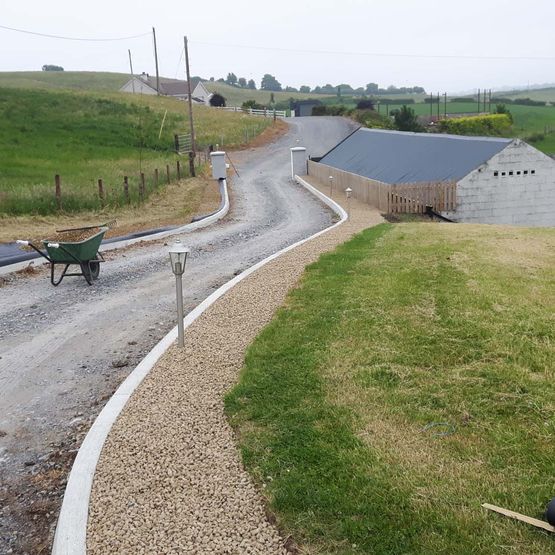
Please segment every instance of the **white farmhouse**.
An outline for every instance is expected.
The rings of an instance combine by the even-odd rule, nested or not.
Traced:
[[[120,92],[155,95],[157,94],[157,85],[156,78],[144,73],[139,76],[135,76],[120,88]],[[164,78],[159,78],[159,91],[161,95],[173,97],[182,100],[188,100],[188,90],[187,81]],[[206,88],[200,80],[191,79],[191,83],[192,99],[194,103],[208,105],[212,94]]]
[[[357,183],[352,188],[359,192],[366,187],[379,189],[381,198],[391,198],[387,191],[403,191],[407,197],[417,195],[420,186],[423,192],[433,186],[456,192],[450,211],[442,210],[442,215],[457,222],[524,225],[522,226],[555,226],[555,161],[546,155],[519,139],[512,139],[378,130],[360,128],[315,163],[310,161],[309,173],[335,176],[344,186],[350,180]]]

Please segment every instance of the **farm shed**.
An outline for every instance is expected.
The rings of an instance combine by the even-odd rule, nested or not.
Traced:
[[[555,161],[519,139],[513,139],[389,131],[360,128],[335,147],[317,162],[309,161],[309,173],[326,182],[332,175],[338,191],[350,185],[356,197],[376,206],[384,212],[423,212],[428,204],[444,216],[459,222],[526,225],[524,226],[555,226]]]
[[[294,102],[294,112],[296,117],[312,116],[314,107],[322,105],[322,102],[318,100],[302,100]]]
[[[153,95],[157,94],[157,87],[156,78],[144,73],[139,76],[133,76],[124,86],[120,88],[120,92],[124,92],[140,94],[148,94]],[[179,80],[175,79],[159,78],[159,83],[160,95],[169,96],[183,100],[188,100],[188,90],[187,81]],[[208,105],[212,94],[205,87],[201,81],[192,79],[191,81],[192,99],[196,103]]]

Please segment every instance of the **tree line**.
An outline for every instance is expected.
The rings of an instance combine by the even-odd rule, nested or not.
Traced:
[[[376,83],[369,83],[364,87],[354,88],[345,82],[337,85],[327,84],[311,88],[310,86],[304,85],[297,88],[290,86],[284,86],[278,81],[276,77],[270,74],[264,74],[261,80],[259,89],[264,90],[277,92],[281,91],[288,92],[312,93],[316,94],[355,95],[402,94],[425,94],[425,89],[419,86],[407,87],[398,87],[391,85],[386,88],[382,88]],[[224,78],[215,79],[211,76],[210,81],[216,81],[240,88],[246,89],[257,90],[256,82],[252,79],[247,80],[245,77],[239,77],[231,71],[224,80]]]

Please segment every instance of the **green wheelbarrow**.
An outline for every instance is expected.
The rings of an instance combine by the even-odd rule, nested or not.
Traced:
[[[83,276],[90,286],[98,278],[100,270],[100,263],[105,261],[98,251],[104,235],[110,227],[104,226],[90,226],[92,227],[77,228],[62,230],[59,234],[63,238],[64,232],[70,238],[81,233],[85,234],[89,231],[97,229],[99,230],[81,241],[42,240],[43,249],[39,248],[30,241],[18,240],[16,243],[31,247],[43,257],[49,261],[51,269],[51,283],[55,286],[59,285],[65,276]],[[55,276],[55,265],[63,265],[64,269],[58,279]],[[81,272],[68,272],[70,265],[76,265],[80,267]]]

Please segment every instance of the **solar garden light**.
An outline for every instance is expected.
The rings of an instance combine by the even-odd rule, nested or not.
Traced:
[[[349,187],[348,186],[345,190],[347,201],[347,212],[349,219],[351,215],[351,209],[350,211],[351,205],[351,201],[352,189]]]
[[[183,245],[179,240],[169,248],[169,253],[172,270],[176,278],[177,315],[178,319],[178,346],[182,348],[184,345],[183,303],[182,278],[185,268],[186,260],[190,250]]]
[[[333,197],[333,176],[330,175],[329,177],[330,189],[330,197]]]

